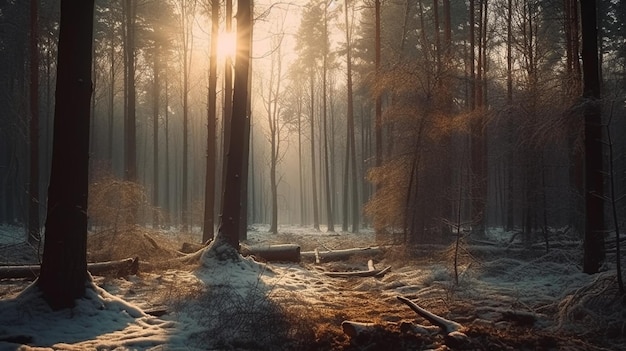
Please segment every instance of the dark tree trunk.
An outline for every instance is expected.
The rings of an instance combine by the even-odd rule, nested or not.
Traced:
[[[38,12],[38,0],[31,0],[30,3],[30,120],[29,126],[30,148],[30,157],[29,201],[29,221],[28,230],[29,234],[28,239],[29,243],[34,244],[38,243],[40,239],[39,200],[39,54],[38,43],[39,39]]]
[[[583,269],[585,273],[597,273],[605,257],[604,246],[604,211],[603,196],[604,192],[603,177],[602,123],[600,102],[601,96],[600,69],[598,55],[596,12],[596,0],[581,0],[582,57],[583,61],[583,96],[586,100],[584,112],[585,126],[585,189],[586,221],[584,237],[584,248]]]
[[[52,165],[48,198],[48,210],[45,228],[45,241],[41,273],[37,282],[45,299],[53,309],[69,308],[74,306],[76,299],[84,296],[86,284],[88,280],[86,254],[87,224],[90,97],[92,93],[91,76],[93,14],[94,0],[62,0],[58,57]]]
[[[239,240],[243,241],[247,240],[248,206],[248,189],[250,157],[251,149],[254,145],[251,141],[252,137],[251,123],[252,123],[251,93],[252,89],[252,62],[250,59],[248,63],[247,96],[246,105],[247,121],[244,125],[243,140],[243,147],[241,181],[242,182],[240,194],[241,208],[239,228]],[[252,21],[250,24],[250,32],[248,36],[249,40],[248,47],[250,51],[252,47],[253,29]],[[254,14],[254,5],[252,0],[250,0],[250,13]]]
[[[226,181],[226,160],[229,152],[228,148],[230,144],[231,125],[233,106],[233,75],[232,60],[230,57],[226,57],[224,70],[224,92],[223,135],[222,164],[222,174],[221,181],[222,187],[220,191],[222,195],[224,194]],[[226,0],[225,18],[226,33],[232,33],[232,0]],[[222,197],[220,207],[223,212],[224,200]]]
[[[208,103],[207,130],[207,150],[206,163],[205,186],[205,199],[204,210],[203,233],[202,242],[206,242],[214,237],[215,191],[216,153],[216,124],[217,118],[216,114],[217,82],[217,44],[219,32],[219,1],[214,1],[211,1],[211,21],[212,25],[211,32],[211,38],[209,70]]]
[[[239,235],[242,206],[241,202],[242,174],[244,151],[245,124],[250,123],[247,115],[248,107],[248,88],[251,34],[252,21],[250,0],[239,0],[237,19],[237,56],[235,66],[235,77],[233,91],[232,120],[230,140],[226,162],[226,175],[223,202],[223,211],[221,224],[218,235],[222,236],[226,243],[237,249],[239,245]]]
[[[136,113],[135,109],[136,103],[135,78],[135,9],[136,5],[134,0],[125,0],[126,8],[125,7],[126,22],[125,45],[125,78],[126,84],[125,97],[126,101],[124,138],[125,142],[125,148],[124,152],[125,158],[125,180],[133,182],[137,181],[136,158]]]

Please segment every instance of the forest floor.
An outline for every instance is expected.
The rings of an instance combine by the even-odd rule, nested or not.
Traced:
[[[357,256],[338,262],[258,263],[248,257],[233,265],[221,265],[199,259],[193,263],[175,265],[162,263],[179,256],[182,242],[199,242],[199,234],[166,232],[137,227],[117,234],[102,232],[89,235],[89,261],[104,261],[138,256],[142,263],[139,274],[125,277],[94,277],[98,298],[102,300],[99,309],[120,308],[123,312],[92,320],[99,312],[77,308],[68,319],[40,309],[24,309],[24,290],[32,281],[21,279],[0,279],[0,350],[334,350],[444,350],[453,349],[492,350],[626,350],[626,303],[618,293],[615,271],[610,267],[595,276],[580,273],[581,252],[579,242],[563,234],[555,237],[548,252],[542,245],[525,248],[511,240],[513,234],[495,231],[486,238],[461,244],[458,258],[459,282],[455,284],[454,265],[454,245],[436,245],[412,249],[393,244],[392,238],[376,239],[371,230],[360,233],[331,233],[293,226],[280,227],[280,234],[268,234],[265,226],[250,226],[246,246],[292,243],[300,245],[302,251],[332,250],[383,245],[383,253],[373,256]],[[36,263],[38,251],[15,238],[15,229],[0,226],[0,264]],[[461,324],[467,339],[459,343],[444,335],[398,300],[396,296],[404,296],[431,312]],[[391,270],[381,277],[331,278],[323,272],[368,270],[367,260],[372,258],[377,268],[390,266]],[[358,337],[350,337],[342,331],[342,321],[371,322],[371,328]],[[70,333],[67,329],[80,329],[84,331]]]

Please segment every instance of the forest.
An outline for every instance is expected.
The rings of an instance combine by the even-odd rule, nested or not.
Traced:
[[[626,297],[622,270],[626,201],[626,2],[617,0],[123,0],[0,0],[0,350],[158,350],[169,349],[266,350],[465,349],[615,350],[626,347]]]

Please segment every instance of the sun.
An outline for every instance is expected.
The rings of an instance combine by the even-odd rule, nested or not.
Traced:
[[[227,58],[234,59],[236,52],[236,36],[234,32],[220,32],[218,39],[217,48],[217,56],[223,59]]]

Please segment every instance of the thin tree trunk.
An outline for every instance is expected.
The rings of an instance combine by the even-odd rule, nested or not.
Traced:
[[[302,100],[301,96],[297,96],[297,112],[298,142],[298,153],[299,175],[299,182],[300,204],[300,225],[303,227],[306,221],[305,214],[305,203],[303,171],[302,148],[302,132],[303,134],[302,125]]]
[[[334,220],[332,204],[332,196],[330,184],[329,158],[328,145],[327,110],[327,57],[328,55],[326,47],[323,55],[322,89],[323,128],[324,140],[324,157],[325,167],[324,171],[325,177],[327,219],[327,232],[334,232]],[[324,41],[328,37],[327,8],[325,8],[324,19]]]
[[[312,180],[312,189],[313,211],[313,225],[314,229],[319,230],[319,218],[317,184],[316,174],[315,149],[315,132],[314,121],[315,117],[314,108],[315,104],[314,91],[314,73],[311,67],[310,80],[310,94],[311,98],[310,121],[310,128],[311,136],[310,134],[311,146]]]
[[[30,158],[29,176],[29,188],[28,192],[29,204],[29,209],[28,242],[31,244],[37,244],[40,239],[39,198],[39,107],[39,50],[38,46],[39,40],[38,0],[31,0],[30,4],[30,110],[29,133]]]
[[[159,180],[159,140],[158,136],[159,132],[160,84],[159,77],[160,63],[159,50],[157,49],[155,54],[153,66],[154,75],[153,88],[153,157],[153,225],[155,229],[159,227]]]
[[[113,138],[114,124],[115,106],[114,102],[115,98],[115,79],[116,75],[115,64],[115,46],[114,44],[115,32],[111,30],[111,36],[110,40],[111,44],[110,53],[110,64],[111,62],[110,71],[109,94],[109,117],[108,115],[109,123],[108,137],[107,148],[107,153],[108,157],[112,169],[113,163]]]
[[[204,214],[202,242],[206,242],[214,237],[215,190],[216,154],[216,129],[217,117],[216,113],[217,91],[217,47],[219,28],[219,1],[213,0],[211,3],[211,21],[212,25],[211,34],[211,40],[209,64],[208,110],[207,123],[207,152],[206,161]]]
[[[348,4],[346,1],[345,6],[346,41],[347,83],[347,134],[346,153],[344,177],[344,219],[343,230],[346,231],[348,226],[348,194],[350,166],[352,168],[351,172],[352,192],[351,200],[352,206],[352,232],[357,233],[359,230],[359,214],[360,210],[358,202],[358,183],[357,178],[356,155],[355,127],[354,118],[353,85],[352,79],[351,36],[351,26],[348,15]]]
[[[135,79],[135,6],[136,4],[134,0],[125,0],[126,7],[125,10],[126,27],[125,40],[125,68],[126,72],[125,79],[126,84],[125,97],[125,126],[124,130],[125,150],[125,180],[133,182],[137,181],[136,158],[136,115],[135,106],[136,102]],[[133,218],[136,219],[136,209]]]
[[[228,147],[230,144],[230,137],[233,103],[233,90],[232,65],[233,63],[231,57],[226,57],[224,70],[224,97],[223,132],[222,161],[222,185],[220,201],[221,201],[220,207],[223,211],[223,205],[224,201],[223,196],[225,190],[226,178],[226,162],[228,151],[229,153]],[[228,34],[232,33],[232,0],[226,0],[225,19],[226,33]]]
[[[181,212],[182,230],[185,231],[189,230],[189,211],[188,188],[188,176],[189,122],[189,80],[192,40],[191,25],[188,20],[187,16],[189,16],[187,7],[188,1],[181,2],[181,10],[183,38],[182,40],[183,50],[183,97],[182,105],[183,111],[183,128],[182,173],[181,206]]]

